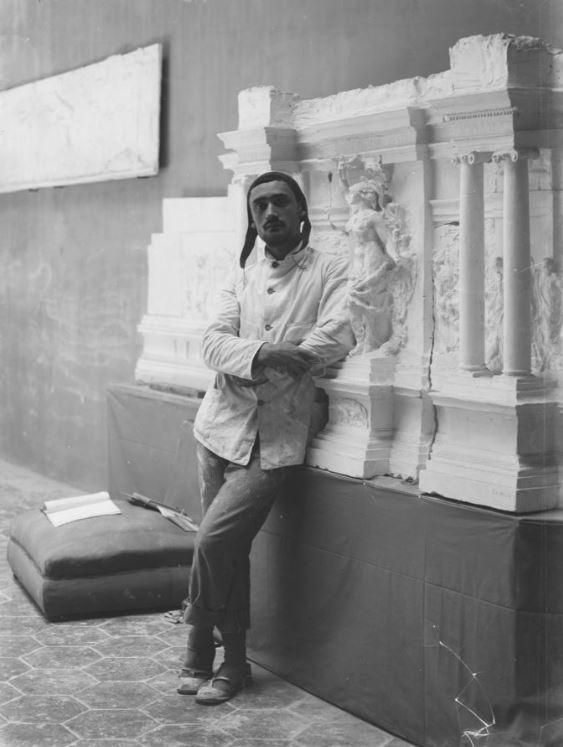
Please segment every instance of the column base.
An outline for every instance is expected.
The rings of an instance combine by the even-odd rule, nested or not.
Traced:
[[[549,384],[534,376],[518,377],[499,376],[484,378],[475,378],[462,373],[451,377],[441,390],[430,395],[437,411],[437,431],[429,462],[420,475],[421,492],[436,493],[444,497],[510,512],[523,513],[555,508],[558,503],[559,481],[555,439],[557,406],[549,397]]]

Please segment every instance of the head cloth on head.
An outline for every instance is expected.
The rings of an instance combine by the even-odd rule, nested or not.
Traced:
[[[287,184],[292,191],[300,208],[304,211],[303,223],[301,231],[301,242],[304,248],[307,245],[311,230],[311,226],[308,215],[308,208],[305,196],[298,183],[289,175],[283,172],[272,171],[264,173],[256,178],[249,187],[247,194],[247,207],[248,227],[240,257],[240,266],[244,268],[247,260],[254,246],[257,235],[257,230],[252,224],[252,218],[250,206],[250,193],[258,185],[274,181],[282,181]]]

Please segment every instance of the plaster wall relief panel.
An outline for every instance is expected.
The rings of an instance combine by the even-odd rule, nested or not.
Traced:
[[[501,237],[502,231],[502,224],[497,218],[487,218],[485,222],[485,365],[492,374],[501,374],[503,366],[503,328],[504,318],[503,295],[503,262]]]
[[[158,43],[123,55],[115,55],[95,64],[0,92],[0,129],[2,133],[0,144],[0,192],[155,175],[158,171],[161,65],[162,49]]]
[[[218,294],[234,271],[236,238],[235,212],[232,196],[224,198],[190,198],[165,200],[163,208],[163,232],[153,236],[149,251],[149,279],[148,310],[139,327],[143,342],[143,352],[137,364],[135,376],[137,381],[179,390],[205,390],[213,376],[201,359],[200,348],[201,336],[215,307]]]
[[[454,221],[434,227],[433,275],[434,337],[431,377],[433,377],[442,369],[448,371],[457,367],[458,363],[459,335],[459,299],[458,295],[459,275],[459,226]]]
[[[555,259],[547,257],[532,263],[532,313],[533,325],[532,348],[532,371],[537,374],[546,374],[555,377],[560,373],[561,365],[561,338],[563,317],[562,290],[562,281]]]

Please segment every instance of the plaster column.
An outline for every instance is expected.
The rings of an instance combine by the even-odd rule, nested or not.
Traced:
[[[504,347],[503,374],[511,376],[525,376],[531,373],[531,289],[529,201],[528,154],[514,150],[505,153],[495,154],[495,160],[504,162],[503,223],[504,309],[503,327]]]
[[[460,368],[465,371],[476,372],[485,370],[484,355],[484,223],[483,162],[489,158],[491,154],[470,153],[457,159],[460,165],[460,242],[459,265],[459,298]]]

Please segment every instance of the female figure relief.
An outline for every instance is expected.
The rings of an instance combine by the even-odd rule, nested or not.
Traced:
[[[344,230],[350,240],[350,274],[349,305],[353,329],[357,343],[350,355],[360,355],[375,351],[392,336],[393,296],[389,285],[390,273],[395,267],[395,261],[387,252],[385,241],[388,232],[385,223],[379,197],[378,184],[373,180],[364,179],[349,187],[346,198],[351,210],[349,219]]]

